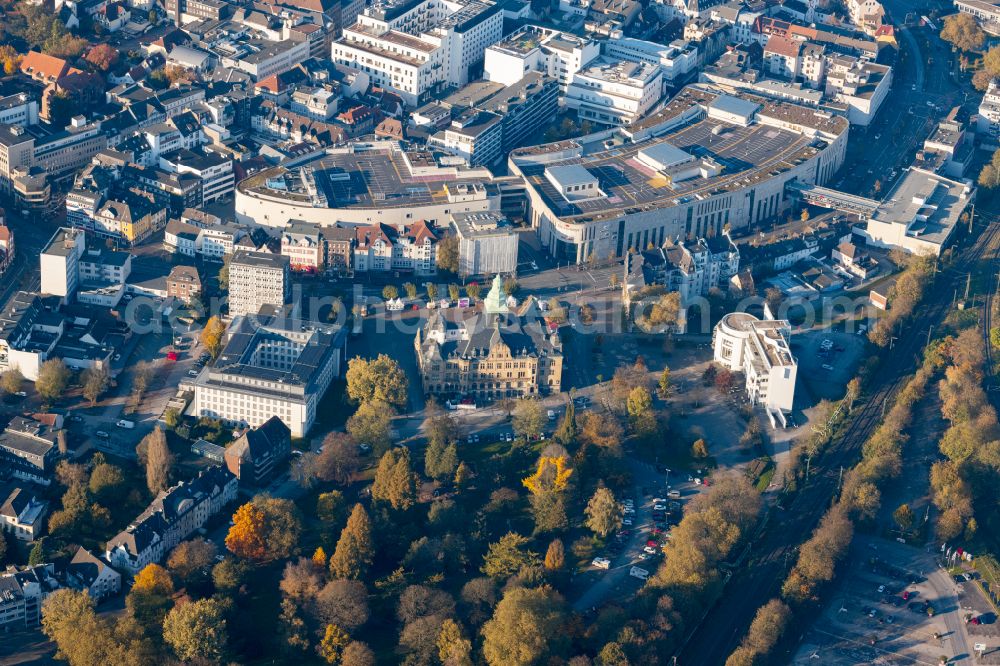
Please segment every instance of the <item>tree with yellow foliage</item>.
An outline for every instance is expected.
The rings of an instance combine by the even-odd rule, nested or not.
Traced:
[[[311,558],[314,565],[321,569],[325,569],[327,565],[328,558],[322,546],[318,546]]]
[[[543,455],[539,459],[536,470],[534,474],[522,480],[523,485],[535,495],[545,492],[554,491],[558,492],[566,489],[573,470],[567,466],[568,460],[566,456],[547,456]]]
[[[535,473],[521,481],[532,493],[530,500],[535,521],[535,533],[537,534],[565,529],[569,525],[565,509],[564,492],[574,471],[568,465],[568,458],[563,450],[556,455],[541,455]]]
[[[255,560],[261,560],[266,557],[267,549],[264,536],[265,518],[263,512],[252,503],[247,503],[238,508],[233,518],[233,524],[230,528],[225,541],[227,548],[236,555],[244,559]]]

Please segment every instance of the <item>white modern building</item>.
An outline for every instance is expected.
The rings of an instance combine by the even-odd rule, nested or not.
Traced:
[[[565,93],[575,74],[600,55],[600,45],[594,40],[551,29],[533,25],[525,25],[485,51],[484,78],[507,85],[514,84],[530,71],[543,72],[556,79]]]
[[[699,55],[697,46],[683,40],[675,40],[668,45],[627,37],[607,40],[602,44],[603,54],[612,59],[646,63],[658,66],[662,72],[664,85],[670,85],[688,78],[697,68]]]
[[[226,343],[217,360],[193,381],[194,393],[192,412],[199,417],[222,419],[229,425],[244,427],[257,427],[277,415],[288,427],[295,438],[305,436],[316,419],[319,404],[331,381],[343,371],[346,335],[346,329],[335,326],[320,326],[296,320],[273,317],[236,318],[228,330]]]
[[[898,181],[868,221],[864,233],[868,243],[875,246],[898,249],[914,254],[939,256],[951,239],[962,215],[974,200],[975,188],[969,183],[950,179],[932,172],[910,167]]]
[[[264,306],[280,307],[287,303],[290,295],[290,261],[288,256],[242,250],[237,250],[229,263],[229,315],[234,318],[244,315],[257,315]]]
[[[602,57],[590,62],[586,67],[574,74],[567,89],[564,101],[567,108],[576,109],[579,120],[588,120],[601,125],[628,125],[640,119],[662,98],[664,90],[662,69],[658,65],[642,62],[612,60]]]
[[[504,214],[494,211],[479,213],[461,213],[452,215],[452,226],[459,240],[459,272],[462,276],[501,274],[515,274],[517,269],[518,249],[518,235]]]
[[[101,244],[94,243],[88,246],[86,231],[81,229],[59,228],[40,253],[41,293],[59,296],[65,303],[78,298],[83,302],[94,302],[103,295],[116,293],[120,297],[131,270],[131,255],[125,252],[108,250]]]
[[[504,13],[500,4],[482,0],[400,0],[369,6],[359,15],[355,24],[344,28],[342,36],[331,46],[332,61],[360,69],[370,75],[373,84],[395,92],[412,108],[424,102],[428,94],[443,84],[462,85],[471,80],[470,71],[476,63],[481,61],[486,48],[501,39]]]
[[[982,141],[994,146],[1000,143],[1000,87],[995,79],[990,82],[987,90],[979,106],[976,130]]]
[[[746,391],[751,404],[759,404],[774,412],[787,413],[793,409],[797,366],[797,360],[792,356],[789,346],[790,324],[783,320],[760,320],[748,313],[734,312],[723,317],[713,331],[714,360],[730,371],[744,373]]]

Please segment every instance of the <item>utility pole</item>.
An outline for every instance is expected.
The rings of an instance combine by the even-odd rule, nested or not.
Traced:
[[[965,293],[964,300],[968,300],[971,287],[971,272],[970,272],[967,277],[967,283]]]
[[[934,327],[931,325],[928,330],[926,346],[929,346],[930,342],[931,334]]]
[[[973,229],[973,224],[975,208],[975,203],[972,204],[970,215],[969,218],[969,232],[971,233]]]

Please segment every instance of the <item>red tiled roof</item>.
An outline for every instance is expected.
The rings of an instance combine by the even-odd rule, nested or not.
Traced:
[[[21,72],[33,78],[44,80],[50,82],[55,82],[67,74],[71,68],[65,60],[35,51],[29,51],[22,60],[20,68]]]
[[[774,53],[788,57],[798,57],[802,46],[802,42],[784,37],[774,35],[769,38],[766,46],[764,50],[765,54],[770,53]]]

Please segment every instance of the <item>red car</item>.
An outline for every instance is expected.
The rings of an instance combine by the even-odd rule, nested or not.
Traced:
[[[176,351],[168,351],[166,356],[167,360],[172,361],[176,361],[178,360],[178,356]]]
[[[656,547],[659,545],[657,541],[651,539],[646,541],[646,546],[654,547]]]

